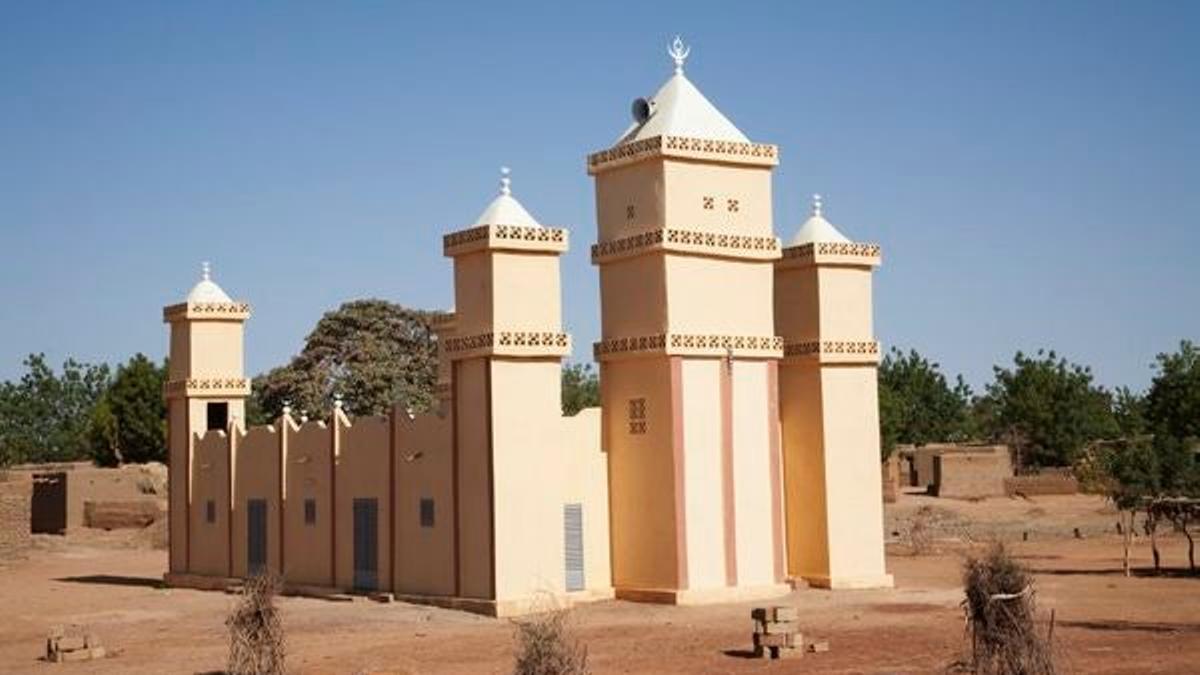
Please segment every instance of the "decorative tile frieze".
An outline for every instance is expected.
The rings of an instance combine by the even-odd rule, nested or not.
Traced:
[[[174,380],[164,383],[164,396],[169,397],[239,397],[249,395],[251,387],[251,381],[247,378],[191,378],[184,380]]]
[[[211,320],[245,320],[250,316],[251,308],[249,304],[244,302],[187,302],[165,307],[163,311],[164,321],[168,322],[178,320],[190,319]]]
[[[570,337],[567,333],[530,331],[501,331],[497,333],[484,333],[472,335],[451,337],[445,340],[443,348],[446,354],[454,358],[491,354],[502,355],[548,355],[553,356],[569,353],[571,344]]]
[[[654,335],[619,337],[594,343],[593,351],[596,360],[626,355],[653,354],[711,356],[762,357],[779,357],[783,355],[783,339],[778,336],[744,336],[736,335],[667,333]]]
[[[767,166],[775,166],[778,162],[778,149],[775,145],[674,136],[658,136],[620,145],[591,154],[588,158],[588,173],[594,174],[604,170],[658,156],[713,160],[727,162]]]
[[[794,359],[811,360],[823,363],[877,363],[880,356],[880,343],[874,340],[856,341],[839,340],[825,341],[812,341],[790,342],[783,346],[784,359]]]
[[[486,225],[449,233],[443,237],[444,254],[450,256],[484,248],[502,248],[509,249],[562,251],[566,249],[567,241],[567,231],[562,228],[553,228],[507,225]]]
[[[873,243],[845,242],[813,242],[806,244],[784,248],[781,255],[784,265],[833,264],[874,266],[880,264],[881,252],[881,245]]]
[[[665,250],[726,257],[749,258],[771,260],[779,257],[779,239],[770,237],[666,228],[647,231],[626,237],[593,244],[591,256],[594,264],[611,259],[635,255],[651,250]]]

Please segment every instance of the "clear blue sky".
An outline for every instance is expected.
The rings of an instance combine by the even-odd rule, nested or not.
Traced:
[[[775,229],[787,237],[805,217],[810,192],[826,195],[826,215],[852,238],[882,242],[886,261],[876,278],[876,331],[885,344],[916,348],[978,386],[1017,350],[1050,347],[1093,368],[1105,385],[1146,386],[1154,354],[1200,332],[1200,3],[1187,2],[577,3],[32,2],[0,4],[0,379],[18,376],[24,354],[44,350],[52,360],[118,361],[139,350],[160,357],[168,344],[159,308],[180,299],[196,280],[201,259],[213,260],[216,278],[231,294],[255,305],[247,336],[247,370],[253,374],[287,360],[322,313],[349,299],[373,296],[431,309],[451,305],[450,265],[440,254],[440,235],[469,224],[495,192],[498,166],[512,166],[515,193],[543,223],[571,227],[573,242],[562,269],[567,328],[576,336],[576,359],[588,359],[599,329],[597,275],[586,253],[595,236],[592,184],[583,167],[586,153],[608,146],[626,125],[631,98],[652,93],[671,72],[664,46],[677,31],[693,46],[688,75],[750,138],[781,145],[782,163],[775,175]]]

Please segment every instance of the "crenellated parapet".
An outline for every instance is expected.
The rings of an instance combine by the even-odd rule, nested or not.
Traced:
[[[618,145],[590,154],[587,159],[588,174],[592,175],[642,161],[659,158],[666,159],[702,160],[754,166],[773,167],[779,163],[779,151],[776,145],[727,140],[707,139],[670,135],[661,135]]]

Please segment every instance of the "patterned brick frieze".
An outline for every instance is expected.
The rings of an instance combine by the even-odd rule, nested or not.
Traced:
[[[654,157],[674,157],[711,160],[754,165],[773,166],[778,163],[778,149],[775,145],[732,141],[726,141],[676,136],[658,136],[620,145],[591,154],[588,158],[588,173],[594,174],[604,170]]]
[[[594,264],[640,254],[648,251],[659,250],[717,256],[771,260],[779,258],[779,241],[776,237],[747,235],[668,228],[647,231],[630,236],[598,243],[592,246],[591,257]]]
[[[781,255],[781,266],[806,266],[816,264],[866,266],[878,266],[881,260],[881,245],[873,243],[845,242],[815,242],[802,245],[784,248]]]
[[[726,356],[766,358],[776,358],[783,355],[783,338],[776,336],[744,336],[736,335],[667,333],[663,334],[614,338],[595,343],[593,349],[596,360],[618,357],[655,354],[709,356]]]
[[[811,341],[791,342],[784,345],[783,354],[786,359],[810,360],[823,363],[878,363],[880,352],[879,342],[874,340],[856,341],[834,340],[832,341]]]
[[[246,378],[191,378],[184,380],[173,380],[164,384],[164,394],[168,397],[236,397],[249,395],[251,386],[250,380]]]
[[[445,235],[443,239],[444,254],[449,256],[485,248],[514,248],[524,250],[543,250],[560,251],[565,250],[567,243],[567,230],[560,228],[533,227],[509,225],[486,225],[462,230]]]
[[[567,333],[530,331],[501,331],[497,333],[484,333],[472,335],[449,337],[444,344],[445,353],[452,358],[463,358],[480,355],[545,356],[560,356],[569,353],[571,345],[570,337]]]
[[[163,311],[164,321],[188,319],[235,320],[245,320],[250,316],[251,308],[249,304],[244,302],[211,302],[189,303],[185,302],[166,307]]]

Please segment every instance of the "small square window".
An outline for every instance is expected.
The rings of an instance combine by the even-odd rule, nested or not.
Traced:
[[[630,434],[646,434],[646,405],[645,398],[629,399],[628,406],[629,430]]]
[[[435,504],[433,499],[429,498],[420,498],[420,523],[421,527],[432,528],[435,524]]]
[[[702,198],[702,202],[704,210],[713,210],[714,208],[715,201],[714,197],[710,196],[705,196]]]
[[[307,525],[313,525],[316,523],[317,515],[316,502],[314,498],[306,498],[304,501],[304,523]]]
[[[206,415],[207,419],[206,430],[225,430],[228,422],[228,402],[216,402],[206,404]]]
[[[216,523],[216,506],[214,500],[207,500],[205,507],[205,515],[207,523]]]

